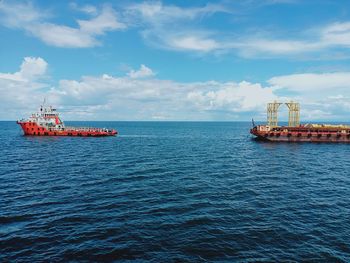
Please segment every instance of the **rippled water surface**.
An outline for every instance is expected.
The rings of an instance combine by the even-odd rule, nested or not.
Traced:
[[[121,134],[116,137],[96,138],[24,137],[15,122],[0,122],[0,262],[13,262],[68,261],[72,260],[107,261],[128,260],[161,262],[248,261],[285,261],[350,262],[350,144],[274,143],[263,143],[252,140],[248,134],[250,123],[187,122],[116,122],[74,123],[70,124],[116,128]]]

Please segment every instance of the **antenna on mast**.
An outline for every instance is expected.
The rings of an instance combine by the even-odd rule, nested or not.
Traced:
[[[42,104],[40,108],[41,113],[45,107],[46,99],[46,98],[45,96]]]

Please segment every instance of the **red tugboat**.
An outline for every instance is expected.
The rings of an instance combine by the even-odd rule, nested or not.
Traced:
[[[16,122],[23,128],[24,135],[41,136],[82,136],[87,137],[110,136],[114,136],[118,133],[115,129],[97,128],[73,127],[68,127],[64,125],[59,116],[55,109],[50,106],[47,107],[42,105],[39,112],[34,113],[27,119],[23,119]]]
[[[345,142],[350,143],[350,126],[346,125],[315,124],[307,124],[301,125],[299,121],[300,111],[299,103],[291,102],[285,103],[289,109],[289,117],[288,126],[278,126],[277,119],[278,108],[283,103],[276,102],[268,103],[267,110],[267,125],[255,125],[253,120],[253,127],[250,131],[256,138],[267,141],[280,142]]]

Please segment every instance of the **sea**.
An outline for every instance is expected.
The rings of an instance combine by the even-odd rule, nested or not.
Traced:
[[[255,141],[249,133],[251,122],[68,122],[69,125],[115,128],[120,133],[115,137],[39,137],[23,136],[20,127],[14,122],[0,122],[0,262],[350,262],[350,144],[312,143],[275,143]]]

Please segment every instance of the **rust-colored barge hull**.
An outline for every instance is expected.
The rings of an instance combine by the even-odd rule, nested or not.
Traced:
[[[304,126],[296,127],[283,127],[269,128],[265,126],[254,126],[250,131],[251,134],[255,135],[258,139],[275,142],[329,142],[350,143],[350,128],[346,127],[342,127],[336,128],[332,127],[312,128],[308,128]]]
[[[313,142],[350,143],[350,126],[341,124],[336,125],[328,124],[300,124],[300,107],[299,103],[291,101],[287,103],[283,103],[275,101],[267,104],[267,125],[256,125],[252,119],[253,127],[250,131],[251,134],[262,140],[276,142]],[[286,104],[289,110],[288,119],[288,126],[278,126],[278,109],[282,104]]]

